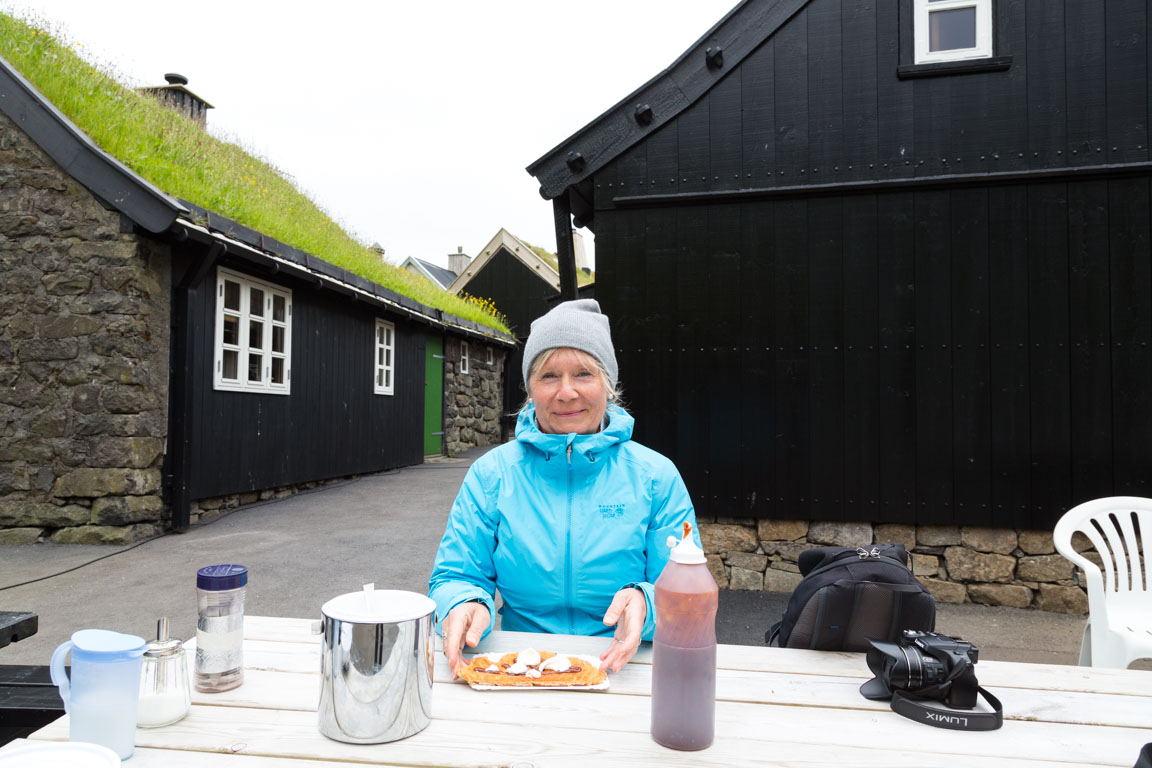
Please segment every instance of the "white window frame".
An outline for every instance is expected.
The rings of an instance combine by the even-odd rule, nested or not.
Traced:
[[[492,347],[486,347],[486,361],[488,366],[493,366],[495,361],[494,358],[494,352]]]
[[[468,374],[470,371],[470,366],[469,347],[467,341],[461,341],[460,353],[459,372],[462,374]]]
[[[992,0],[913,0],[915,64],[923,64],[965,60],[991,57],[993,53],[993,35]],[[975,47],[933,52],[929,50],[930,37],[929,32],[929,16],[933,12],[961,9],[974,8],[976,20]]]
[[[222,268],[218,268],[214,343],[214,389],[218,390],[289,395],[291,384],[291,344],[292,290]],[[236,309],[225,308],[225,282],[239,283],[240,307]],[[247,376],[249,355],[254,352],[261,355],[261,373],[259,381],[249,380]],[[230,317],[237,321],[237,343],[225,343],[224,336],[225,320]],[[225,378],[224,363],[225,352],[235,352],[237,378]],[[263,292],[263,316],[252,314],[251,295],[253,288]],[[254,348],[250,342],[250,325],[254,322],[263,324],[261,344]],[[282,360],[283,382],[272,382],[273,360]],[[276,328],[283,328],[283,351],[273,351],[274,332]],[[274,300],[278,297],[284,301],[283,320],[274,320]]]
[[[395,325],[391,322],[377,318],[374,332],[373,381],[374,393],[378,395],[393,395],[395,382]]]

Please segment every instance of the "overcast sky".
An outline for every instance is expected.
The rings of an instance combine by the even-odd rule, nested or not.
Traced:
[[[501,227],[534,244],[556,248],[551,209],[524,168],[666,67],[736,4],[736,0],[586,0],[567,4],[552,0],[410,0],[300,2],[253,0],[202,0],[192,3],[145,0],[0,0],[4,10],[33,13],[76,45],[84,56],[114,69],[123,83],[134,86],[162,84],[166,71],[188,76],[190,89],[215,106],[208,116],[210,132],[238,142],[278,167],[361,241],[381,244],[395,264],[412,255],[447,266],[447,254],[459,246],[474,256]]]

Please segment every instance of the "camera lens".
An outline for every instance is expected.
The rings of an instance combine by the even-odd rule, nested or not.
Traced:
[[[861,692],[866,698],[881,699],[888,698],[893,690],[915,691],[944,681],[948,672],[944,664],[937,659],[925,653],[914,645],[871,641],[871,647],[867,653],[868,666],[875,677],[861,688]]]
[[[942,682],[948,672],[940,661],[924,653],[914,645],[897,646],[900,653],[896,656],[885,656],[885,676],[891,689],[914,691]]]

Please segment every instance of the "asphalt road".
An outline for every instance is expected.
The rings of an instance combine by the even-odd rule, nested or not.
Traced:
[[[457,459],[440,459],[420,466],[353,479],[283,499],[254,503],[180,534],[171,534],[127,548],[95,546],[32,544],[0,547],[0,610],[30,610],[40,615],[37,635],[0,649],[0,664],[46,664],[53,649],[80,628],[106,628],[151,637],[161,616],[170,618],[172,637],[188,638],[195,634],[195,571],[206,564],[238,562],[251,568],[246,610],[251,615],[318,618],[323,602],[373,581],[377,587],[425,592],[433,559],[452,502],[472,458],[484,451],[478,450]],[[1083,617],[967,604],[938,606],[937,631],[967,638],[981,649],[981,658],[1042,662],[1076,664]],[[766,629],[781,616],[788,596],[780,593],[722,591],[717,626],[719,642],[762,646]]]

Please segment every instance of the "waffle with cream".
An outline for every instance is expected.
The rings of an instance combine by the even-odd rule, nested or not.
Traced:
[[[459,668],[458,675],[472,685],[518,686],[524,687],[539,686],[557,687],[597,685],[604,682],[607,676],[591,658],[527,649],[518,653],[482,654],[474,657]]]

